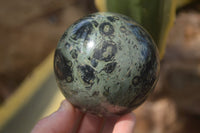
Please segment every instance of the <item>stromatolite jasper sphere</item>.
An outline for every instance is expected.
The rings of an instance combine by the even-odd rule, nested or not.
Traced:
[[[76,22],[68,28],[60,40],[55,52],[54,67],[56,78],[58,85],[65,97],[76,107],[83,111],[85,111],[99,115],[106,115],[123,114],[129,112],[138,106],[143,103],[156,84],[158,78],[159,68],[159,58],[156,46],[155,46],[154,42],[150,36],[138,23],[123,15],[112,13],[95,13],[85,17]]]

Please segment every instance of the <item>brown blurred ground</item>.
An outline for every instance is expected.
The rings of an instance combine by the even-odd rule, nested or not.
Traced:
[[[47,0],[43,1],[39,0],[8,0],[0,2],[0,58],[1,62],[0,69],[0,103],[4,101],[17,87],[20,83],[33,69],[37,65],[55,48],[60,37],[64,32],[68,26],[81,17],[89,13],[96,11],[93,0],[58,0],[60,1],[52,0]]]
[[[200,13],[192,10],[183,11],[178,14],[174,25],[170,33],[167,44],[166,53],[164,58],[161,62],[161,67],[160,78],[154,93],[153,94],[146,103],[135,110],[137,120],[135,132],[138,133],[199,133],[200,131]]]

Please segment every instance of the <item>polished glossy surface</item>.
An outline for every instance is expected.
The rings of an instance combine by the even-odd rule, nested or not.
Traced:
[[[95,114],[102,115],[123,114],[130,111],[143,103],[149,94],[154,88],[158,78],[159,68],[159,56],[155,44],[147,32],[139,25],[126,16],[112,13],[95,13],[81,19],[68,28],[60,40],[55,52],[54,67],[57,82],[65,97],[75,106],[83,111],[87,111]]]

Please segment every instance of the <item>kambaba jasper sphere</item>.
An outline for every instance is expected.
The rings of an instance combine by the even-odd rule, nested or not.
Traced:
[[[85,112],[86,111],[98,115],[113,115],[118,114],[120,115],[129,112],[144,102],[147,97],[154,88],[158,79],[159,73],[159,55],[155,44],[150,35],[137,23],[124,15],[112,13],[94,13],[79,20],[69,27],[61,38],[55,51],[54,64],[54,70],[58,86],[66,98],[76,107]]]

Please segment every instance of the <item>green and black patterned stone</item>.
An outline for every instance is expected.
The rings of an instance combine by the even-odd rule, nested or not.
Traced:
[[[138,106],[143,103],[156,84],[159,73],[159,58],[156,46],[150,36],[138,23],[123,15],[111,13],[95,13],[85,17],[76,22],[68,28],[60,40],[55,52],[54,67],[56,78],[58,85],[65,97],[76,107],[83,111],[85,111],[99,115],[104,115],[123,114],[129,112]]]

